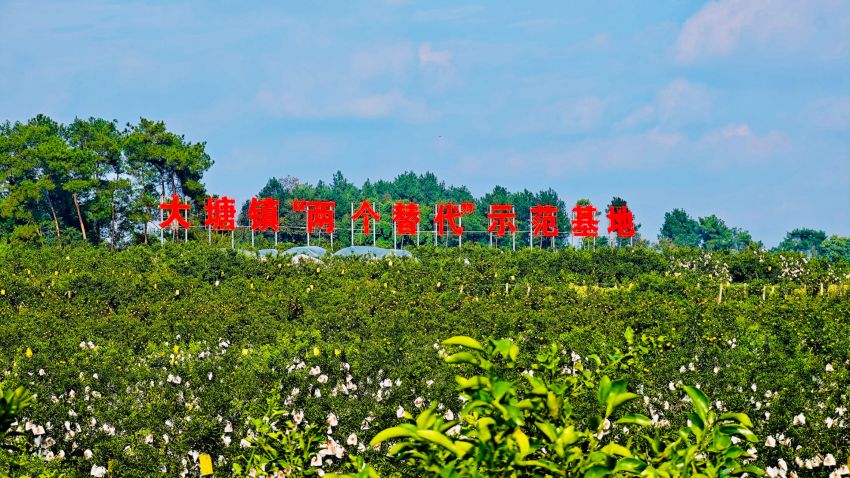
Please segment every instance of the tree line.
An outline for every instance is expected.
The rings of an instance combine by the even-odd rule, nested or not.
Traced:
[[[695,219],[682,209],[674,209],[666,214],[658,237],[660,246],[698,248],[710,251],[721,250],[735,250],[739,251],[749,248],[764,248],[762,241],[755,242],[748,231],[735,227],[730,227],[721,219],[715,215]],[[788,232],[783,240],[773,251],[793,251],[807,254],[813,257],[825,257],[832,260],[842,259],[850,261],[850,238],[836,235],[827,236],[824,231],[807,228],[798,228]]]
[[[65,126],[44,115],[39,115],[26,122],[0,123],[0,234],[12,241],[60,244],[81,240],[96,244],[107,243],[114,246],[130,242],[147,242],[148,223],[158,217],[159,198],[176,193],[198,206],[202,204],[207,193],[201,179],[213,162],[205,150],[205,143],[191,143],[182,136],[167,130],[164,122],[141,118],[137,124],[120,127],[117,121],[99,118],[77,119]]]
[[[99,118],[77,119],[65,126],[42,114],[24,122],[0,122],[0,238],[8,241],[65,244],[78,241],[115,246],[147,242],[159,219],[158,204],[162,198],[177,194],[192,204],[195,224],[201,222],[207,192],[202,177],[214,162],[206,151],[206,142],[188,142],[184,136],[168,130],[164,122],[140,118],[139,123],[120,126],[117,121]],[[448,185],[429,172],[419,175],[408,171],[391,180],[366,181],[361,187],[356,186],[338,171],[329,182],[306,183],[292,176],[270,178],[256,196],[280,199],[281,241],[303,242],[304,215],[291,211],[293,199],[329,199],[337,203],[336,218],[340,230],[335,239],[345,246],[351,241],[348,232],[350,212],[347,204],[374,201],[383,219],[377,228],[385,246],[392,236],[391,204],[400,200],[421,204],[423,231],[431,229],[430,218],[437,203],[474,202],[474,213],[463,218],[464,229],[471,232],[463,241],[489,243],[487,212],[492,204],[513,204],[517,213],[516,225],[519,230],[528,231],[529,208],[537,204],[550,204],[558,207],[557,224],[564,244],[570,231],[569,212],[572,208],[552,188],[535,192],[525,189],[514,193],[501,185],[477,198],[466,187]],[[729,226],[716,215],[694,218],[680,208],[667,212],[657,240],[660,247],[690,247],[712,251],[763,248],[745,229]],[[850,260],[850,239],[811,229],[795,229],[775,249]],[[597,212],[601,237],[582,241],[597,247],[608,246],[606,211],[609,207],[627,205],[624,199],[615,197]],[[248,200],[242,206],[239,224],[247,224]],[[635,223],[638,233],[634,244],[650,245]],[[370,243],[369,238],[355,237],[355,243]],[[527,242],[527,235],[517,237],[518,246]],[[587,199],[579,199],[576,204],[589,204]]]

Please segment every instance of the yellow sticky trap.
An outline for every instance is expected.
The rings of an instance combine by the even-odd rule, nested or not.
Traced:
[[[211,457],[209,454],[199,454],[200,474],[202,476],[209,476],[213,474],[213,469]]]

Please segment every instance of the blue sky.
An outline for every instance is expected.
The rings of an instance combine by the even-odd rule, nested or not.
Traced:
[[[716,214],[773,246],[793,227],[811,227],[850,236],[850,2],[843,0],[742,0],[646,2],[420,2],[403,0],[360,2],[0,2],[0,119],[25,120],[41,112],[64,122],[89,115],[135,123],[140,116],[161,120],[191,141],[204,141],[215,162],[206,179],[210,191],[246,200],[272,176],[292,175],[313,183],[340,170],[358,185],[366,179],[391,178],[404,170],[432,171],[449,184],[466,185],[478,195],[498,184],[514,190],[553,187],[569,202],[585,196],[602,205],[615,194],[628,200],[645,235],[655,239],[665,212],[679,206],[695,216]]]

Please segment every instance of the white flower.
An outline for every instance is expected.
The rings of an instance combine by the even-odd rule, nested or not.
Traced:
[[[36,425],[32,427],[32,431],[33,435],[38,436],[42,435],[46,432],[45,431],[44,427],[40,425]]]
[[[787,464],[781,457],[777,462],[778,464],[778,468],[783,472],[787,472],[788,469]]]
[[[43,368],[41,370],[40,368],[38,372],[39,376],[44,376],[46,372],[45,371]]]
[[[222,435],[222,440],[225,446],[230,446],[231,442],[231,437],[228,435]]]
[[[317,455],[316,455],[312,457],[310,464],[315,467],[320,467],[322,464],[322,458]]]
[[[447,409],[447,411],[443,414],[445,420],[450,421],[454,420],[454,414],[451,409]]]
[[[327,424],[331,427],[337,426],[338,422],[338,420],[335,414],[331,413],[330,413],[327,418]]]
[[[834,370],[834,369],[831,363],[828,363],[825,368],[826,372],[833,372]]]
[[[801,425],[801,426],[806,424],[806,420],[804,414],[802,413],[798,415],[793,417],[793,425]]]
[[[841,476],[840,470],[839,469],[835,469],[830,473],[829,478],[840,478]]]
[[[93,453],[90,449],[86,449],[83,453],[84,458],[87,460],[91,459],[93,455]]]
[[[835,457],[831,454],[827,454],[823,461],[823,465],[826,466],[834,466],[836,465],[836,461]]]
[[[293,419],[296,424],[300,424],[303,420],[304,416],[304,414],[303,410],[301,410],[298,412],[293,413]]]
[[[414,405],[418,408],[422,408],[422,407],[424,404],[424,399],[421,397],[417,397],[414,402]]]
[[[319,366],[313,366],[315,367],[311,367],[309,371],[309,375],[313,376],[318,375],[321,373],[321,370]]]
[[[321,393],[319,389],[317,387],[314,392],[314,396],[315,398],[319,398],[321,397]]]
[[[766,467],[765,471],[768,477],[773,478],[778,478],[780,473],[779,474],[779,469],[775,467]]]
[[[402,406],[399,406],[397,409],[396,414],[398,418],[402,418],[404,415],[405,411]]]
[[[101,478],[105,476],[107,471],[106,467],[102,466],[93,465],[90,472],[90,475],[95,477],[97,478]]]
[[[233,432],[232,422],[228,421],[225,426],[224,431],[225,433],[229,433]]]
[[[461,429],[461,428],[460,424],[456,424],[456,425],[450,428],[446,433],[449,436],[454,436],[460,433]]]
[[[148,434],[145,439],[145,442],[148,444],[152,444],[154,440],[154,438],[153,434]]]
[[[328,382],[328,376],[324,374],[322,374],[317,379],[319,383],[323,383],[323,384]]]
[[[240,447],[243,448],[247,448],[251,446],[251,443],[246,439],[244,438],[240,440]]]
[[[358,440],[356,435],[355,433],[351,433],[347,439],[346,441],[347,445],[351,446],[355,446],[358,444]]]
[[[776,446],[776,441],[774,437],[772,436],[768,436],[766,440],[765,445],[767,447],[771,447],[771,448]]]
[[[849,468],[847,464],[844,464],[839,468],[839,472],[841,475],[845,475],[850,474],[850,466]]]

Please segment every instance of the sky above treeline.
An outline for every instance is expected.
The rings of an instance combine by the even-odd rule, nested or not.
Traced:
[[[554,188],[568,203],[586,197],[603,206],[615,195],[627,199],[646,235],[654,240],[666,211],[679,207],[696,216],[715,214],[772,246],[795,227],[811,227],[850,236],[850,2],[843,0],[743,0],[643,2],[422,2],[399,0],[352,2],[13,2],[0,0],[0,120],[23,121],[41,112],[63,123],[92,116],[136,123],[141,116],[164,122],[191,141],[205,141],[215,164],[205,178],[210,192],[246,200],[274,176],[293,175],[307,182],[328,181],[337,169],[358,186],[365,180],[390,179],[407,170],[433,172],[448,184],[465,185],[478,196],[500,184],[512,190]]]

